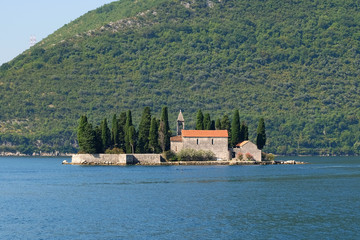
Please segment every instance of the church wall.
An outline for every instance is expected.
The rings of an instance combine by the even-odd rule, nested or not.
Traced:
[[[178,142],[172,141],[171,144],[171,150],[175,152],[176,153],[180,152],[183,148],[183,142]]]
[[[229,160],[230,156],[229,157],[228,142],[228,138],[219,138],[203,137],[199,138],[193,137],[183,137],[183,148],[186,149],[205,150],[209,150],[213,152],[216,156],[218,159],[225,160]]]

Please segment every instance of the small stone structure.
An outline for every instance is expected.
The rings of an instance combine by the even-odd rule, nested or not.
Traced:
[[[247,153],[248,153],[252,155],[255,161],[262,161],[261,154],[261,150],[258,149],[256,144],[253,143],[249,141],[244,141],[238,144],[237,144],[235,148],[233,148],[234,157],[236,158],[239,153],[240,153],[244,154],[244,158]]]
[[[82,164],[105,165],[127,165],[131,164],[152,165],[157,165],[162,162],[162,158],[161,154],[77,154],[72,156],[72,164]]]

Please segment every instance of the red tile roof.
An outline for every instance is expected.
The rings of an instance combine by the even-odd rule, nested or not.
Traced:
[[[228,131],[226,130],[182,130],[182,136],[185,137],[210,137],[217,138],[221,137],[226,138],[228,137]]]
[[[175,137],[171,137],[170,140],[172,142],[182,142],[182,136],[173,136]]]
[[[236,147],[241,147],[248,143],[250,141],[244,141],[242,142],[237,144]]]

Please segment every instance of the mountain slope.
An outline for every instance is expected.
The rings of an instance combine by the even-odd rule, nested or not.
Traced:
[[[80,115],[86,113],[97,124],[102,118],[131,108],[137,121],[144,106],[150,106],[156,115],[163,104],[170,108],[170,121],[174,121],[179,109],[183,109],[187,126],[194,127],[195,113],[199,108],[217,118],[226,113],[231,115],[234,109],[240,109],[241,119],[249,123],[251,139],[254,139],[258,118],[265,117],[267,128],[268,144],[265,150],[283,154],[349,154],[360,153],[359,113],[360,101],[359,80],[360,18],[359,5],[356,0],[306,1],[250,1],[241,0],[203,1],[124,0],[110,4],[88,13],[57,31],[42,42],[1,67],[0,74],[1,134],[2,142],[20,144],[29,142],[46,150],[54,149],[71,150],[75,137],[74,130]]]

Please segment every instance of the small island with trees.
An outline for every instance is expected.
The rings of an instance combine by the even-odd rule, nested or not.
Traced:
[[[145,107],[142,114],[138,129],[136,129],[133,123],[131,110],[121,113],[118,118],[114,113],[109,129],[108,121],[105,117],[100,125],[93,127],[85,115],[80,117],[77,133],[80,150],[78,154],[74,155],[70,164],[103,165],[126,165],[130,164],[151,165],[238,165],[259,164],[263,165],[270,164],[289,164],[290,162],[275,161],[273,154],[267,154],[261,151],[266,143],[265,120],[261,118],[257,127],[256,144],[249,141],[249,130],[246,122],[240,122],[239,110],[235,110],[231,121],[226,113],[221,119],[212,120],[209,113],[204,114],[199,109],[196,116],[196,130],[185,130],[185,122],[181,110],[178,116],[176,134],[172,135],[169,124],[167,107],[162,108],[160,119],[152,116],[150,107]],[[293,160],[290,164],[297,164]],[[63,164],[69,164],[65,160]]]

